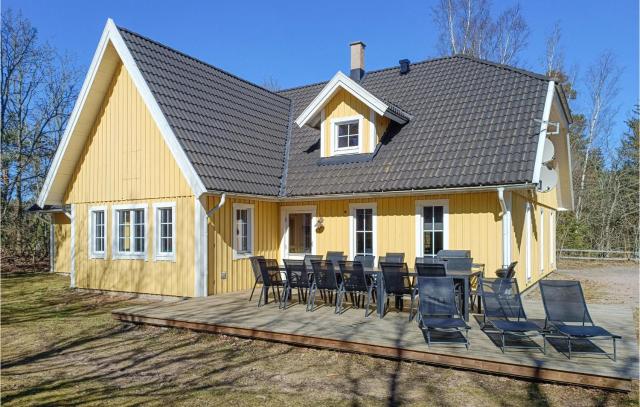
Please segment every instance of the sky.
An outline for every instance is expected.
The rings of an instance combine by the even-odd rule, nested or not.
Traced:
[[[258,84],[274,79],[282,89],[327,80],[339,70],[349,72],[349,43],[358,39],[366,43],[365,69],[372,70],[396,65],[400,59],[407,58],[414,62],[437,56],[437,28],[431,18],[431,8],[437,0],[421,1],[388,1],[369,0],[365,2],[325,1],[322,9],[317,2],[291,1],[209,1],[119,0],[97,1],[75,0],[3,0],[2,10],[9,8],[22,13],[38,29],[40,38],[72,57],[83,77],[87,70],[107,19],[112,17],[117,25],[125,27]],[[522,11],[530,27],[529,45],[521,57],[527,69],[542,73],[546,39],[556,21],[561,25],[565,65],[577,74],[578,99],[571,104],[574,111],[584,111],[587,105],[583,84],[587,69],[605,49],[613,51],[621,68],[620,91],[615,103],[618,112],[612,132],[613,140],[617,140],[625,129],[624,121],[638,102],[639,83],[638,24],[638,0],[536,0],[521,2]],[[492,11],[494,15],[517,2],[509,0],[493,0]]]

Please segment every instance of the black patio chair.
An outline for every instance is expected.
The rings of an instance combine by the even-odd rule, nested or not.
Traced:
[[[415,262],[417,264],[440,263],[442,262],[442,260],[436,257],[427,256],[425,257],[416,257]]]
[[[316,260],[322,260],[323,256],[321,255],[305,255],[303,260],[308,272],[312,274],[313,272],[311,264],[311,261]]]
[[[396,252],[387,252],[385,256],[385,260],[386,262],[390,262],[403,263],[404,261],[405,254],[404,253]]]
[[[307,294],[310,284],[310,275],[313,272],[309,272],[303,260],[293,260],[285,259],[284,262],[286,274],[286,279],[283,296],[281,301],[283,309],[286,309],[288,300],[290,301],[292,289],[296,287],[298,295],[298,302],[306,301]]]
[[[415,269],[418,275],[418,276],[429,277],[446,277],[446,267],[444,262],[439,262],[437,263],[415,263]]]
[[[307,303],[307,311],[313,311],[315,306],[315,297],[316,291],[327,291],[330,293],[337,293],[339,287],[337,282],[336,273],[333,262],[329,260],[314,260],[311,262],[313,270],[313,282],[312,280]],[[331,298],[331,296],[326,296],[325,294],[324,298]],[[335,311],[337,314],[337,303]]]
[[[252,256],[251,258],[250,256],[250,261],[255,280],[253,288],[251,292],[249,302],[252,300],[252,297],[254,293],[256,286],[263,283],[262,279],[262,275],[260,270],[260,266],[257,260],[260,259],[264,259],[264,257],[262,256]]]
[[[501,268],[496,271],[496,275],[500,278],[505,278],[510,279],[515,277],[515,268],[518,262],[514,260],[509,266]]]
[[[450,277],[418,277],[418,325],[426,334],[428,347],[433,343],[452,343],[449,341],[440,341],[436,342],[432,341],[431,336],[432,331],[452,333],[461,333],[464,340],[464,345],[468,350],[469,346],[468,330],[471,329],[465,322],[455,299],[455,292],[453,279]]]
[[[276,288],[277,290],[277,298],[279,303],[281,299],[280,292],[280,288],[285,286],[284,285],[277,261],[274,259],[266,259],[257,257],[256,262],[258,263],[261,275],[263,287],[258,303],[258,307],[267,303],[268,299],[268,289],[271,288],[275,300],[276,297]],[[263,295],[264,297],[264,304],[262,303]]]
[[[568,349],[568,358],[571,359],[572,350],[570,341],[578,339],[599,340],[612,340],[613,348],[613,353],[605,353],[606,357],[612,356],[614,361],[616,360],[616,339],[623,339],[618,335],[613,334],[601,327],[594,324],[589,313],[580,282],[565,280],[540,280],[539,285],[546,316],[545,321],[545,328],[553,334],[558,334],[562,337],[567,339]],[[580,351],[575,353],[598,354],[601,352],[586,352]]]
[[[352,304],[359,304],[359,297],[366,294],[365,317],[368,317],[368,312],[372,296],[372,290],[373,286],[368,283],[362,263],[355,261],[340,261],[339,264],[340,272],[342,279],[338,292],[336,300],[336,304],[339,314],[342,313],[344,299],[348,292],[352,297]]]
[[[471,257],[471,251],[469,250],[444,250],[444,249],[437,252],[436,256],[441,259],[443,258],[462,257],[462,258],[467,257]]]
[[[473,262],[473,258],[469,257],[443,257],[442,259],[446,261],[446,269],[452,271],[466,271],[470,272],[472,268]]]
[[[408,268],[406,263],[388,262],[381,262],[380,266],[382,270],[385,296],[386,296],[385,308],[388,308],[389,304],[389,295],[394,295],[397,301],[396,306],[400,305],[405,295],[410,296],[411,300],[409,312],[409,321],[411,321],[413,317],[413,312],[417,291],[413,279],[409,273]],[[378,299],[378,301],[384,301],[384,299]]]
[[[539,348],[546,354],[546,345],[544,334],[539,326],[528,320],[522,304],[518,284],[516,279],[507,279],[481,278],[479,282],[479,287],[483,304],[483,322],[481,328],[483,331],[487,326],[497,331],[501,337],[501,349],[504,354],[506,348],[530,348],[525,346],[507,346],[505,340],[505,335],[511,335],[520,338],[528,338],[542,336],[543,346]]]
[[[327,261],[331,261],[333,263],[336,270],[338,269],[338,262],[347,260],[347,256],[341,251],[328,251],[325,258]]]
[[[357,255],[353,258],[355,262],[360,262],[363,266],[365,268],[373,268],[375,264],[375,256],[371,255]]]

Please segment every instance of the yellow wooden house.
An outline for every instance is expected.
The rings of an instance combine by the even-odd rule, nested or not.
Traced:
[[[248,258],[254,254],[280,260],[341,250],[351,258],[359,254],[382,256],[388,252],[403,252],[409,264],[416,257],[434,256],[441,249],[469,249],[476,263],[484,263],[486,276],[517,260],[517,279],[526,288],[556,268],[555,248],[557,212],[574,208],[567,128],[572,117],[561,89],[552,79],[534,73],[460,55],[412,63],[404,59],[395,67],[367,72],[364,68],[365,45],[359,41],[350,45],[351,59],[348,75],[339,71],[327,81],[275,93],[114,24],[108,20],[77,101],[39,197],[38,206],[52,214],[52,270],[69,274],[71,287],[176,296],[206,296],[252,288],[254,280]]]

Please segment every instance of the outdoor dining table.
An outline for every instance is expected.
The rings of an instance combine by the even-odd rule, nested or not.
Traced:
[[[455,280],[462,281],[464,287],[462,308],[463,316],[465,321],[469,321],[470,289],[470,283],[471,279],[480,275],[482,271],[477,271],[447,270],[446,275],[453,278]],[[365,267],[365,273],[371,275],[376,275],[376,292],[378,301],[376,301],[377,313],[380,318],[384,318],[384,303],[383,299],[385,295],[384,280],[382,277],[382,271],[380,267]],[[409,276],[416,277],[417,273],[411,268],[409,268]]]

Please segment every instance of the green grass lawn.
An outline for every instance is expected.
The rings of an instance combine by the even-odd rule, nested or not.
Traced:
[[[554,405],[562,406],[637,405],[637,391],[631,394],[613,393],[567,386],[534,383],[489,375],[373,358],[367,356],[295,347],[279,344],[177,330],[124,325],[113,320],[110,314],[112,309],[140,302],[111,296],[75,291],[68,288],[68,277],[39,273],[2,274],[1,352],[1,405],[65,404],[124,405],[274,405],[485,405],[489,406]]]

